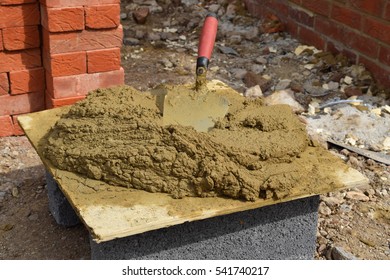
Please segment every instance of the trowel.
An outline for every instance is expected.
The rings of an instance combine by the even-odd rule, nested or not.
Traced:
[[[218,94],[207,87],[207,83],[206,76],[217,33],[218,21],[215,14],[212,13],[207,15],[201,32],[198,50],[198,54],[196,68],[196,81],[195,86],[178,86],[174,92],[168,92],[164,99],[163,120],[163,125],[173,125],[192,126],[199,132],[207,132],[215,126],[215,122],[224,118],[228,111],[229,105],[229,100],[225,97]]]

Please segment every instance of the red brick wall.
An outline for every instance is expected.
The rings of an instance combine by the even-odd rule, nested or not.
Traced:
[[[107,87],[124,83],[124,72],[120,65],[120,48],[122,44],[123,31],[119,21],[120,9],[120,0],[0,0],[0,136],[19,135],[23,133],[17,123],[16,119],[18,115],[55,107],[71,104],[85,97],[88,91],[99,88]]]
[[[264,17],[270,14],[276,14],[286,26],[288,32],[305,43],[310,44],[322,49],[336,53],[341,52],[350,58],[353,63],[363,63],[374,76],[379,83],[386,87],[390,87],[390,0],[290,0],[244,0],[248,10],[254,15],[260,17]]]
[[[16,119],[18,115],[44,109],[46,104],[44,104],[45,76],[42,64],[40,46],[41,44],[39,32],[40,19],[39,4],[37,0],[0,0],[0,136],[13,135],[18,135],[23,133],[17,124]]]

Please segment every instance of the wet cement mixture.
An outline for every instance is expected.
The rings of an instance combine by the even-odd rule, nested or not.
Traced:
[[[182,91],[188,91],[190,86],[171,86],[163,85],[145,93],[128,86],[97,90],[89,94],[86,99],[72,106],[67,113],[62,116],[41,143],[44,155],[56,168],[82,174],[92,179],[101,180],[113,185],[144,190],[150,192],[169,193],[173,198],[219,196],[250,201],[261,199],[281,199],[294,194],[294,187],[304,188],[309,193],[320,193],[321,189],[339,185],[338,180],[327,166],[334,164],[339,166],[341,161],[308,138],[305,127],[287,105],[263,106],[261,99],[246,99],[230,88],[215,85],[210,88],[210,93],[226,97],[230,103],[229,110],[224,119],[216,121],[215,128],[206,133],[197,131],[192,127],[177,125],[163,125],[163,99],[166,94],[178,94]]]

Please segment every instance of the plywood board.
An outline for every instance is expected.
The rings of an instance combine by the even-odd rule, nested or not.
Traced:
[[[92,180],[78,174],[57,169],[43,156],[39,143],[49,131],[62,114],[66,113],[68,108],[64,107],[30,114],[18,117],[19,121],[27,136],[41,158],[47,169],[54,177],[65,195],[83,222],[90,231],[92,236],[96,242],[102,242],[191,221],[248,210],[329,192],[336,191],[335,186],[331,186],[327,189],[309,192],[304,188],[297,187],[293,195],[281,200],[275,200],[271,199],[248,202],[218,197],[214,198],[192,198],[174,199],[167,194],[159,193],[153,193],[109,185],[101,181]],[[361,173],[345,165],[329,166],[329,168],[342,183],[344,188],[366,185],[369,181]]]

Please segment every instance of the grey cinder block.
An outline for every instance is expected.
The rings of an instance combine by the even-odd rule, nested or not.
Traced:
[[[256,209],[183,224],[144,233],[97,244],[91,238],[91,259],[217,259],[313,259],[315,252],[317,222],[318,216],[319,196],[311,197]]]
[[[49,203],[49,209],[52,215],[58,224],[67,227],[77,226],[80,222],[80,220],[76,213],[60,189],[57,183],[52,176],[47,170],[46,173],[46,178],[48,195]]]

